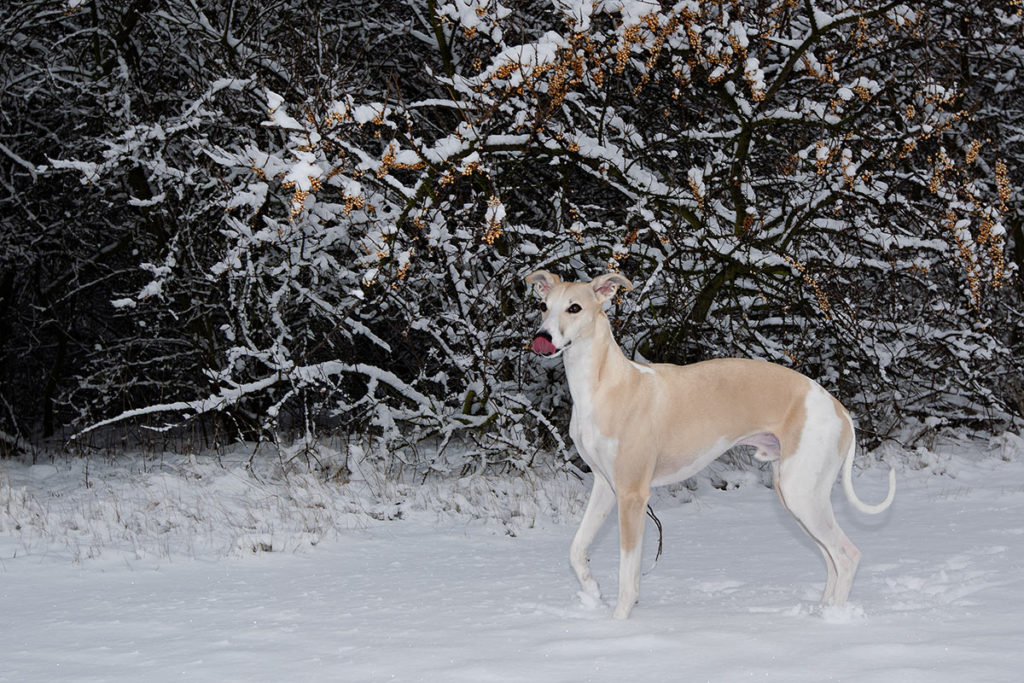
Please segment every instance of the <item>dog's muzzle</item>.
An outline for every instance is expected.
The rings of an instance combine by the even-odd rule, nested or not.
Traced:
[[[536,353],[543,356],[550,356],[555,354],[558,350],[553,343],[551,335],[545,331],[540,331],[535,337],[532,343],[532,350]]]

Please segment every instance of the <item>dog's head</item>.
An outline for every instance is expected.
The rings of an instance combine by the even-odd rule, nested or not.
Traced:
[[[574,343],[591,335],[594,328],[594,321],[603,315],[602,304],[613,297],[619,289],[632,290],[632,285],[628,279],[617,273],[602,274],[589,282],[562,282],[558,275],[539,269],[526,277],[526,282],[534,287],[536,295],[540,300],[544,318],[532,344],[533,351],[544,356],[556,356]]]

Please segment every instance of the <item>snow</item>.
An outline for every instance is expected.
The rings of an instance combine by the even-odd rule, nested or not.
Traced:
[[[622,26],[632,26],[640,23],[649,15],[658,15],[661,10],[660,4],[651,0],[606,0],[600,4],[600,9],[608,13],[620,13]],[[581,3],[588,0],[576,0]]]
[[[506,216],[506,210],[504,205],[495,197],[493,202],[489,203],[485,213],[484,223],[485,227],[490,226],[499,226],[504,223]]]
[[[88,162],[73,160],[65,160],[48,158],[50,166],[55,169],[70,170],[79,171],[82,175],[81,183],[86,184],[93,183],[99,180],[99,173],[100,165],[93,162]]]
[[[351,113],[353,120],[358,124],[363,125],[378,120],[382,120],[391,112],[386,105],[378,103],[369,104],[356,106]]]
[[[297,160],[291,167],[288,172],[284,177],[283,181],[289,188],[293,185],[298,189],[305,192],[311,191],[313,187],[313,183],[324,175],[323,171],[318,164],[314,154],[307,152],[297,152]]]
[[[270,90],[265,90],[265,94],[268,104],[268,113],[270,117],[269,125],[279,127],[284,130],[289,130],[301,132],[305,129],[297,120],[286,113],[283,106],[284,102],[284,98],[280,95]]]
[[[559,50],[568,47],[566,40],[556,32],[548,31],[533,43],[506,46],[492,59],[490,65],[472,79],[466,81],[471,84],[481,84],[497,76],[499,70],[508,65],[516,66],[505,79],[511,87],[518,87],[524,80],[524,72],[555,63]]]
[[[695,167],[688,169],[687,175],[688,181],[693,192],[698,199],[703,199],[706,195],[706,184],[703,182],[704,176],[703,170]]]
[[[590,30],[591,26],[591,18],[594,8],[594,3],[589,0],[554,0],[554,5],[566,18],[570,20],[575,31],[582,32]]]
[[[745,67],[745,76],[752,89],[756,92],[761,92],[765,90],[764,74],[760,67],[759,61],[755,58],[751,57],[746,60]]]
[[[814,8],[813,15],[815,26],[820,30],[825,30],[836,20],[831,15],[817,8]]]
[[[439,15],[458,21],[465,30],[478,30],[496,42],[500,42],[503,35],[502,31],[494,19],[503,19],[510,14],[511,10],[497,2],[492,3],[488,0],[455,0],[451,2],[439,4],[437,10]],[[494,15],[493,20],[489,15],[492,11]]]
[[[603,603],[584,607],[567,561],[568,545],[585,499],[587,483],[565,474],[464,477],[403,484],[383,478],[368,451],[351,450],[359,476],[344,484],[328,447],[258,456],[247,471],[248,450],[200,458],[157,453],[142,457],[0,461],[0,648],[0,681],[103,680],[590,681],[652,680],[731,681],[1016,681],[1023,662],[1024,622],[1024,440],[1009,433],[989,445],[960,439],[907,451],[890,446],[857,459],[861,465],[880,459],[900,464],[899,489],[892,509],[878,518],[852,513],[837,486],[834,495],[839,521],[864,553],[849,609],[819,611],[815,605],[825,579],[819,555],[780,506],[760,471],[716,470],[728,490],[713,488],[707,475],[693,488],[660,489],[653,502],[665,529],[665,553],[652,570],[657,534],[649,523],[640,603],[626,623],[610,619],[618,559],[614,521],[603,530],[592,551],[594,572],[605,592]],[[883,497],[885,465],[865,468],[855,485],[866,500]],[[304,454],[320,460],[330,477],[306,471]]]

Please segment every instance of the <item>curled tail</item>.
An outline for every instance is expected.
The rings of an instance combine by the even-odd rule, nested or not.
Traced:
[[[855,456],[856,440],[851,437],[849,447],[843,463],[843,488],[847,498],[852,506],[864,514],[877,514],[882,512],[890,506],[895,496],[895,483],[896,477],[894,468],[890,467],[889,478],[889,490],[887,496],[881,503],[873,505],[863,502],[857,495],[853,487],[852,476],[853,461]]]

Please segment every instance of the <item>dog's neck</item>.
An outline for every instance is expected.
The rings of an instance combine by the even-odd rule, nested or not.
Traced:
[[[602,382],[608,381],[623,372],[628,370],[629,362],[612,335],[610,323],[606,315],[601,315],[594,320],[592,335],[579,338],[562,353],[568,384],[574,403],[578,405],[589,400],[590,396]]]

